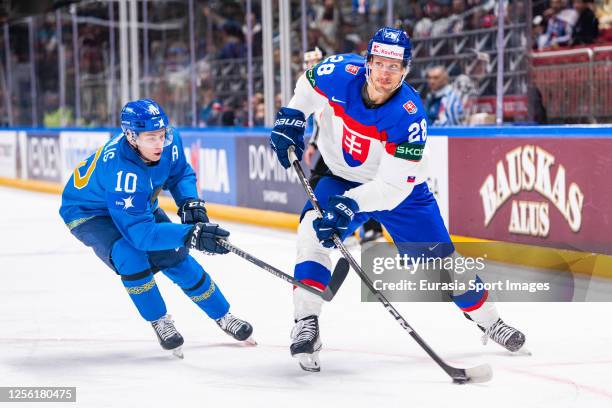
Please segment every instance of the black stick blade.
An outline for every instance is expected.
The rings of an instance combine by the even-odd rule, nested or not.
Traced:
[[[335,267],[330,281],[327,287],[324,291],[321,296],[325,301],[331,301],[336,294],[339,289],[344,281],[350,269],[348,261],[344,258],[340,258]]]

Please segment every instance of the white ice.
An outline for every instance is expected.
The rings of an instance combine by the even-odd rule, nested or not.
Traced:
[[[174,285],[159,273],[156,277],[167,305],[185,339],[185,360],[177,360],[161,349],[149,324],[140,318],[118,279],[92,252],[71,236],[57,213],[60,197],[1,188],[0,193],[0,272],[3,278],[0,287],[0,386],[77,386],[77,402],[65,406],[100,407],[183,407],[327,407],[336,406],[401,407],[483,406],[494,407],[612,407],[612,303],[506,303],[498,305],[503,319],[525,331],[533,356],[513,356],[494,344],[480,345],[481,332],[449,303],[402,303],[395,306],[439,355],[455,366],[468,367],[488,362],[495,370],[492,382],[475,385],[454,385],[378,303],[361,303],[358,278],[352,272],[333,302],[326,305],[320,322],[323,344],[321,373],[303,372],[288,351],[292,317],[291,286],[232,254],[214,257],[197,255],[197,259],[214,278],[232,304],[232,312],[254,324],[258,347],[241,346],[224,334]],[[222,223],[232,232],[231,242],[285,271],[292,271],[295,243],[294,233],[237,224]]]

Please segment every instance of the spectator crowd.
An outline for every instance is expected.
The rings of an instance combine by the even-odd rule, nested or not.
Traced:
[[[195,0],[195,36],[196,118],[191,116],[191,44],[188,27],[189,11],[185,1],[169,0],[162,2],[147,1],[139,14],[147,19],[146,34],[141,26],[140,35],[147,42],[140,50],[141,93],[158,100],[177,124],[186,125],[194,122],[199,126],[245,126],[250,104],[256,126],[264,124],[261,2],[253,0],[251,10],[244,9],[246,2],[239,0]],[[114,123],[119,104],[118,6],[112,2],[86,2],[75,7],[78,16],[77,41],[70,15],[66,6],[57,13],[48,13],[34,18],[34,60],[36,76],[37,101],[31,101],[29,69],[28,28],[22,21],[10,25],[11,53],[3,58],[12,69],[12,92],[9,99],[5,80],[0,90],[0,113],[5,120],[8,110],[5,101],[10,100],[15,124],[31,124],[31,103],[37,104],[38,123],[47,126],[103,126]],[[387,22],[387,0],[307,0],[306,5],[307,49],[319,48],[325,55],[341,53],[363,53],[372,32]],[[612,40],[612,0],[541,0],[533,2],[533,49],[540,50],[589,45]],[[493,28],[497,25],[498,4],[497,0],[395,0],[393,12],[393,24],[406,30],[415,42],[447,36],[460,36],[467,32]],[[474,112],[474,100],[486,87],[473,69],[467,76],[463,65],[441,63],[413,69],[409,83],[416,75],[428,84],[423,95],[432,124],[447,125],[466,123]],[[301,12],[298,1],[293,1],[291,9],[292,33],[291,40],[293,74],[296,78],[302,71]],[[506,24],[525,23],[527,0],[504,0]],[[247,19],[252,28],[254,94],[250,101],[246,96]],[[75,80],[79,81],[80,113],[77,121]],[[484,61],[482,71],[487,69],[489,55],[480,55],[473,61]],[[280,54],[275,46],[274,63],[280,66]],[[61,59],[66,77],[59,80]],[[275,107],[280,106],[280,94],[275,97]],[[274,31],[274,43],[278,45],[278,32]],[[277,91],[281,82],[276,69]]]

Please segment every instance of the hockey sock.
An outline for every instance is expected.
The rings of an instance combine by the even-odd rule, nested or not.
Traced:
[[[304,261],[296,265],[294,271],[294,277],[303,283],[323,291],[329,283],[331,274],[330,270],[320,263],[312,261]],[[319,297],[301,288],[295,288],[293,296],[294,304],[294,316],[297,321],[307,316],[314,315],[319,316],[321,312],[323,300]]]
[[[137,279],[130,279],[130,277],[122,277],[122,282],[134,304],[143,318],[148,321],[154,321],[162,317],[167,313],[166,306],[157,286],[153,275],[149,272],[145,277]]]
[[[197,305],[212,319],[216,320],[224,316],[229,310],[230,306],[223,294],[208,274],[203,271],[203,275],[199,282],[194,287],[183,290],[191,299]]]
[[[185,260],[179,264],[163,271],[171,280],[179,286],[191,299],[199,307],[211,318],[216,320],[224,316],[229,311],[229,303],[215,283],[196,260],[192,256],[188,256]]]
[[[454,293],[452,297],[454,303],[464,312],[468,313],[471,319],[480,325],[486,328],[495,322],[500,317],[493,301],[488,300],[488,291],[485,289],[471,289],[460,294]],[[478,283],[482,283],[480,277],[476,276],[474,280]]]
[[[300,288],[295,288],[293,293],[294,311],[294,317],[296,321],[308,316],[314,315],[318,317],[321,313],[323,300],[318,296]]]

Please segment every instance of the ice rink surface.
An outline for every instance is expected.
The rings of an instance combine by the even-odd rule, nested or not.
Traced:
[[[58,214],[60,196],[32,193],[0,187],[0,268],[3,278],[0,287],[0,386],[77,386],[77,402],[62,406],[97,407],[291,407],[465,407],[477,404],[492,407],[612,407],[612,303],[500,303],[501,318],[525,331],[532,356],[513,356],[495,344],[481,345],[481,332],[461,315],[454,305],[446,303],[404,303],[395,305],[423,338],[448,362],[464,368],[487,362],[494,368],[493,381],[476,385],[454,385],[378,303],[361,303],[358,277],[352,271],[334,301],[325,306],[320,322],[323,345],[321,373],[303,372],[288,353],[289,335],[292,325],[291,286],[232,254],[214,257],[195,255],[232,303],[232,312],[254,324],[257,347],[242,346],[224,334],[184,294],[161,273],[155,276],[177,327],[185,339],[185,360],[178,360],[161,349],[150,325],[141,319],[122,286],[119,278],[69,233]],[[231,242],[285,271],[292,271],[296,234],[276,230],[220,222],[231,231]],[[41,405],[22,403],[20,407]]]

